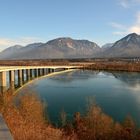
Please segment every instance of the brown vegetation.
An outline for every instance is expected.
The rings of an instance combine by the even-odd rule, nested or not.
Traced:
[[[97,62],[93,64],[89,65],[85,67],[86,69],[99,70],[103,70],[118,71],[123,71],[136,72],[140,72],[140,62],[126,62],[118,61],[114,61],[112,62]]]
[[[50,124],[49,123],[45,118],[44,115],[44,104],[42,104],[39,98],[34,94],[29,94],[29,93],[22,96],[19,100],[18,105],[15,105],[12,100],[12,96],[8,95],[4,98],[8,99],[3,102],[4,106],[1,110],[2,110],[5,119],[8,125],[15,140],[139,140],[140,138],[140,132],[136,127],[131,117],[127,117],[125,121],[121,124],[117,122],[116,122],[109,116],[103,113],[103,112],[100,107],[95,104],[88,102],[88,108],[87,113],[85,116],[81,116],[80,112],[75,114],[74,119],[72,123],[66,123],[66,113],[63,111],[61,112],[62,126],[61,128],[56,128]]]
[[[140,72],[140,59],[74,59],[68,60],[64,59],[60,59],[56,60],[54,59],[52,60],[0,60],[0,66],[42,66],[59,65],[69,65],[80,66],[84,66],[82,67],[86,69],[99,70],[106,70],[123,71],[133,71]]]
[[[26,93],[19,101],[18,106],[16,106],[13,102],[9,101],[3,109],[3,115],[13,136],[15,140],[61,140],[62,132],[58,129],[56,129],[49,124],[48,123],[45,119],[44,116],[44,108],[41,102],[38,98],[38,97],[32,94],[27,95]]]
[[[73,125],[73,126],[70,127],[69,125],[65,127],[64,132],[64,133],[67,137],[68,135],[72,137],[74,136],[74,140],[139,140],[140,138],[140,134],[138,130],[137,130],[133,121],[130,117],[125,120],[124,124],[119,124],[121,123],[114,122],[112,118],[102,112],[101,108],[95,105],[91,107],[86,116],[82,117],[81,117],[80,113],[76,113],[75,118]]]

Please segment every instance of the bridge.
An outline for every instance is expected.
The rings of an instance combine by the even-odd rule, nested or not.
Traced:
[[[43,77],[48,75],[57,74],[64,72],[66,72],[71,71],[71,70],[80,68],[82,66],[1,66],[0,69],[0,87],[1,91],[0,92],[2,95],[6,93],[8,89],[14,93],[20,88],[24,86],[25,84],[30,82],[32,80]],[[0,139],[3,140],[13,140],[13,138],[8,127],[3,118],[2,114],[0,112]],[[6,86],[9,85],[9,87]]]
[[[29,82],[29,81],[34,79],[40,77],[50,74],[55,73],[65,72],[70,70],[79,68],[82,66],[1,66],[0,69],[0,92],[3,94],[9,89],[14,92],[19,88],[23,86],[24,84]],[[6,86],[9,85],[9,87]]]

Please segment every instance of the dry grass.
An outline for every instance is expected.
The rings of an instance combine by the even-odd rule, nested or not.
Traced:
[[[103,70],[118,71],[123,71],[136,72],[140,72],[140,62],[131,62],[117,61],[112,61],[110,62],[95,62],[95,63],[90,65],[86,67],[86,69],[99,70]]]
[[[35,94],[31,94],[27,93],[19,99],[18,107],[13,103],[12,98],[14,96],[6,94],[4,98],[5,99],[6,99],[3,103],[3,108],[2,106],[1,110],[15,140],[140,140],[140,133],[138,129],[136,127],[131,117],[127,117],[123,124],[118,123],[116,122],[109,116],[104,113],[103,112],[100,107],[95,104],[88,103],[88,109],[87,113],[85,116],[81,116],[80,112],[75,114],[74,119],[72,123],[67,123],[66,125],[66,115],[64,111],[61,114],[62,121],[62,125],[63,125],[61,129],[56,128],[50,124],[49,123],[45,118],[44,115],[44,104],[42,104],[40,100]]]
[[[17,108],[12,102],[8,102],[4,108],[3,110],[3,114],[6,121],[8,125],[15,140],[61,140],[62,136],[62,132],[58,129],[53,128],[45,119],[44,116],[44,106],[38,98],[38,97],[32,94],[27,94],[20,98],[19,103]]]
[[[140,140],[140,133],[138,129],[136,128],[134,123],[132,119],[129,117],[125,120],[123,124],[118,123],[114,121],[113,120],[111,117],[103,113],[100,107],[95,105],[94,105],[90,107],[90,110],[88,110],[87,115],[82,117],[81,117],[80,113],[76,113],[75,118],[75,119],[72,125],[68,124],[64,129],[63,133],[67,136],[74,137],[74,140]]]

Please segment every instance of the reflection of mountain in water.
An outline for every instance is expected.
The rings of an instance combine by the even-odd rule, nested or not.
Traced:
[[[132,72],[109,72],[105,71],[101,72],[100,71],[84,70],[78,70],[71,72],[60,75],[58,75],[50,78],[53,80],[55,80],[61,82],[71,82],[75,80],[86,80],[92,78],[96,78],[100,76],[103,78],[105,76],[109,77],[110,76],[115,78],[127,84],[129,85],[127,86],[134,87],[140,85],[140,73]]]
[[[132,72],[112,72],[112,73],[116,79],[120,79],[118,80],[122,81],[132,87],[134,87],[138,85],[140,85],[140,73]]]
[[[71,82],[75,80],[83,80],[81,79],[85,80],[88,79],[92,77],[92,78],[97,76],[99,72],[100,71],[96,71],[82,70],[77,70],[72,72],[71,72],[63,74],[64,75],[60,75],[56,76],[50,78],[53,80],[57,80],[58,81],[59,79],[59,82]]]

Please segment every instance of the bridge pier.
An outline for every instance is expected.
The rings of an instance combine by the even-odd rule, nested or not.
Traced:
[[[12,91],[16,90],[15,89],[15,71],[9,71],[9,79],[10,87],[9,87],[11,90]]]
[[[28,70],[30,71],[30,80],[33,79],[33,73],[32,69]]]
[[[38,69],[34,69],[34,76],[35,78],[38,77]]]
[[[22,84],[26,83],[25,82],[25,70],[23,68],[22,73]]]
[[[43,77],[45,74],[45,70],[46,69],[42,68],[42,73]]]
[[[49,73],[53,73],[54,71],[54,69],[50,68],[49,71]]]
[[[45,69],[46,72],[46,76],[48,73],[48,68],[46,68],[46,71]]]
[[[44,71],[43,69],[44,73],[44,75],[48,74],[46,73],[46,69],[44,67]]]
[[[23,76],[22,78],[23,74],[22,76],[22,70],[18,70],[18,87],[21,87],[23,84]]]
[[[41,76],[45,75],[44,74],[44,71],[42,67],[41,69]]]
[[[65,70],[69,70],[69,68],[62,68]]]
[[[50,68],[48,68],[48,75],[50,72]]]
[[[30,69],[26,69],[26,81],[30,81]]]
[[[55,72],[55,69],[52,69],[52,73]]]
[[[2,95],[5,91],[6,93],[6,87],[7,83],[6,82],[6,72],[4,71],[2,72],[0,72],[0,78],[1,86],[0,84],[1,90]]]
[[[42,71],[39,67],[38,71],[38,75],[41,76],[42,75]]]
[[[52,72],[54,72],[58,69],[52,69]]]

